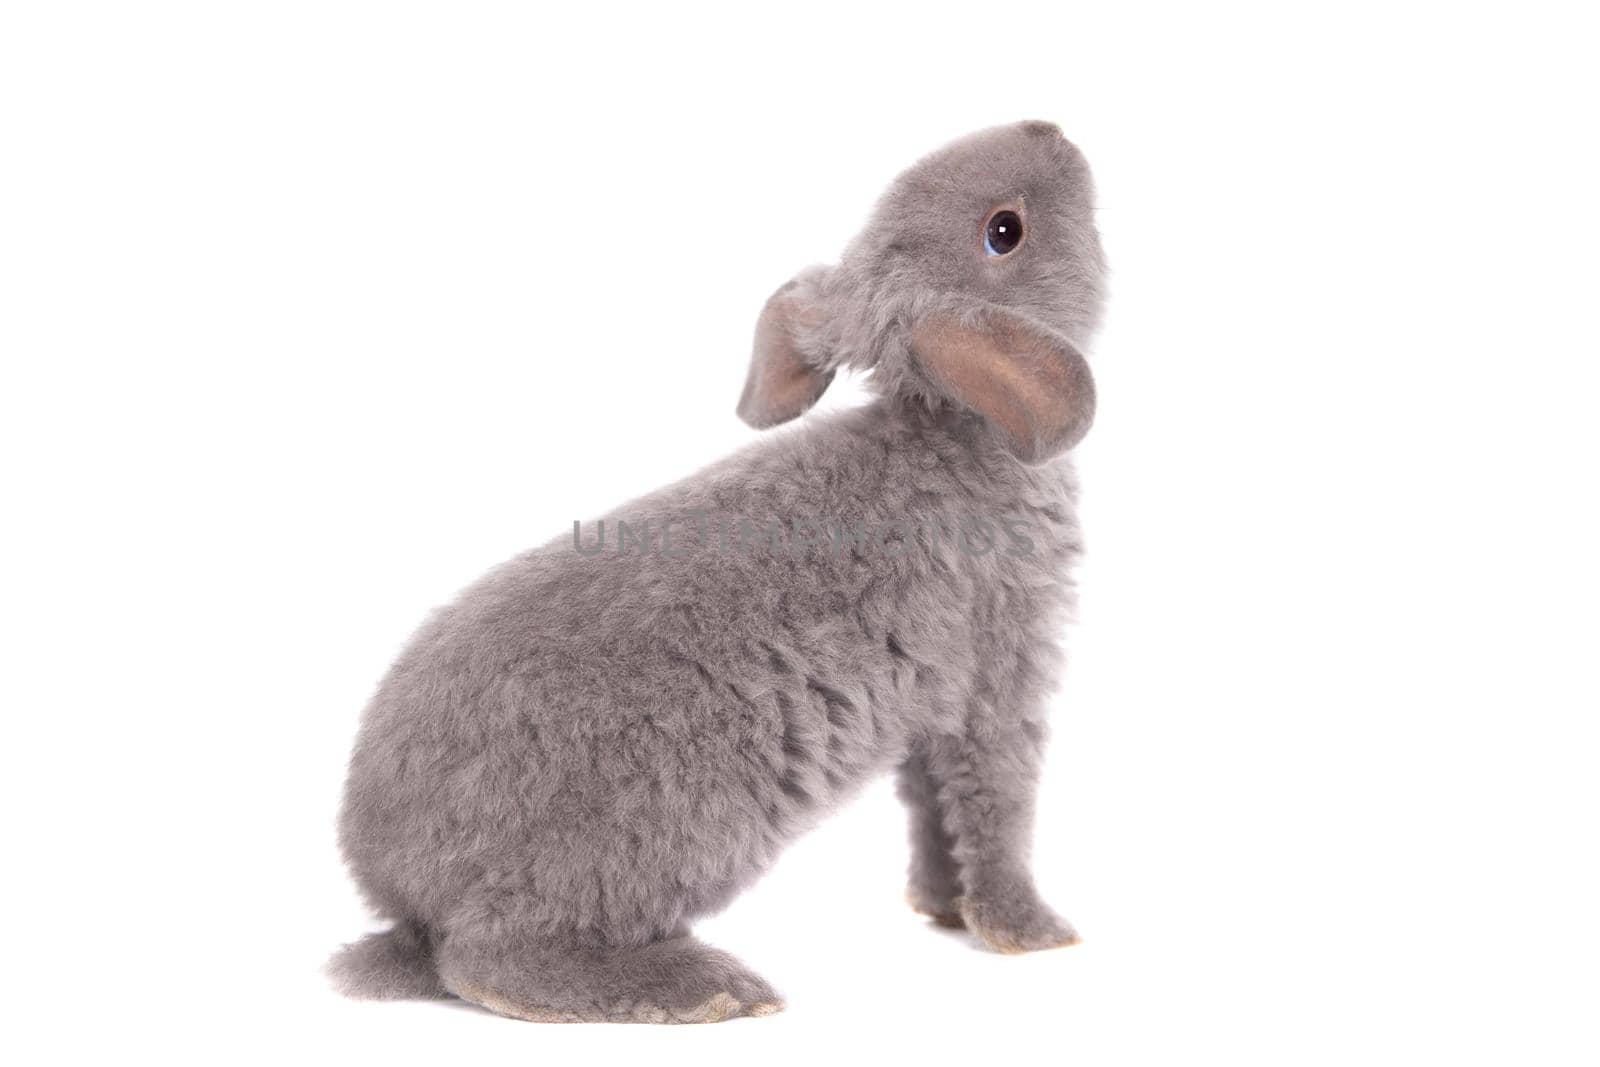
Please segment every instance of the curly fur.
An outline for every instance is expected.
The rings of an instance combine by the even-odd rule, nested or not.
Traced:
[[[981,133],[924,160],[897,181],[838,267],[812,269],[799,282],[821,313],[793,341],[814,368],[870,367],[879,395],[868,405],[776,432],[692,477],[621,508],[606,521],[672,523],[673,549],[579,553],[566,535],[496,568],[422,626],[381,684],[364,717],[350,766],[340,837],[351,872],[373,907],[398,925],[346,948],[330,966],[346,993],[380,997],[455,994],[506,1015],[537,1020],[705,1021],[777,1010],[782,1001],[764,980],[688,933],[692,920],[721,908],[769,867],[784,846],[875,776],[897,769],[913,821],[912,904],[1006,952],[1070,943],[1073,931],[1037,899],[1027,867],[1033,789],[1045,736],[1044,716],[1059,657],[1054,633],[1071,602],[1070,565],[1081,551],[1072,468],[1065,459],[1028,467],[1005,449],[984,417],[943,396],[919,371],[906,341],[908,326],[929,309],[1004,308],[1081,343],[1094,325],[1102,270],[1083,158],[1051,125],[1030,122]],[[869,523],[928,519],[889,544],[732,549],[703,523],[706,515],[746,516],[753,522],[831,517]],[[953,251],[994,201],[1028,197],[1033,255],[1012,265],[969,264]],[[967,554],[936,533],[939,517],[1003,515],[1025,522],[1033,551]]]

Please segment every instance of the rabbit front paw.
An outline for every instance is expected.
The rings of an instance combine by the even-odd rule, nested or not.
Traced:
[[[966,926],[990,948],[1002,953],[1011,954],[1070,946],[1080,940],[1072,926],[1046,905],[1030,889],[993,896],[969,896],[960,901],[960,914]]]
[[[965,925],[960,909],[960,899],[958,895],[938,891],[913,883],[906,891],[907,902],[914,911],[929,918],[939,926],[958,929]]]

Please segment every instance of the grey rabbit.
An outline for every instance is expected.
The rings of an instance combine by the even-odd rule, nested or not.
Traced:
[[[841,366],[870,372],[871,401],[765,437],[699,473],[499,566],[434,615],[410,641],[366,709],[352,757],[340,825],[343,854],[366,899],[395,925],[342,948],[328,970],[344,993],[377,998],[456,996],[504,1015],[535,1021],[706,1022],[781,1010],[775,989],[731,956],[694,938],[689,923],[724,906],[768,868],[783,847],[879,773],[894,770],[911,819],[910,904],[1006,953],[1073,944],[1075,931],[1039,899],[1029,868],[1034,796],[1046,735],[1047,702],[1059,665],[1057,631],[1074,598],[1068,570],[1081,552],[1075,472],[1064,456],[1090,427],[1094,384],[1081,352],[1099,319],[1104,271],[1087,162],[1054,124],[1030,121],[977,132],[922,159],[896,179],[836,266],[809,268],[777,291],[762,310],[738,414],[755,428],[772,427],[805,413]]]

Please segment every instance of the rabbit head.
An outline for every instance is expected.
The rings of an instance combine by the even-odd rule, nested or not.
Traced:
[[[1098,321],[1105,265],[1093,219],[1093,186],[1085,158],[1052,123],[1029,121],[990,129],[965,137],[920,160],[895,180],[836,266],[806,269],[771,296],[758,322],[751,366],[738,411],[745,422],[762,429],[794,418],[815,403],[841,365],[869,371],[874,388],[903,403],[968,410],[982,417],[1006,447],[1023,462],[1041,463],[1078,443],[1094,415],[1093,381],[1080,351]]]

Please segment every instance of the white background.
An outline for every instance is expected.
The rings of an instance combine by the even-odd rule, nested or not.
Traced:
[[[1597,986],[1596,563],[1597,244],[1594,38],[1575,5],[1244,7],[1020,4],[605,10],[563,15],[531,5],[10,3],[0,12],[0,433],[3,439],[7,1042],[34,1042],[32,1061],[145,1053],[166,1060],[481,1063],[650,1062],[1595,1063]],[[1103,405],[1079,457],[1090,546],[1036,845],[1041,884],[1086,940],[1068,951],[1005,959],[930,927],[903,907],[904,825],[886,782],[799,844],[767,879],[700,932],[765,973],[789,998],[784,1015],[711,1027],[537,1027],[446,1004],[354,1004],[328,993],[317,971],[329,951],[370,926],[338,863],[332,820],[360,706],[413,624],[491,564],[753,439],[733,415],[754,318],[765,296],[802,265],[832,259],[895,171],[956,134],[1023,116],[1057,120],[1095,165],[1114,280],[1107,325],[1093,351]]]

